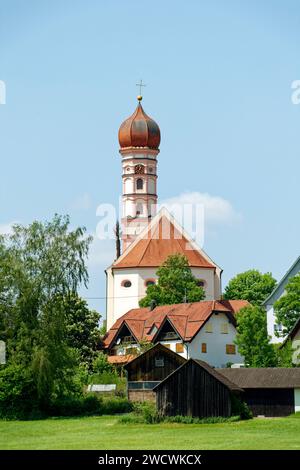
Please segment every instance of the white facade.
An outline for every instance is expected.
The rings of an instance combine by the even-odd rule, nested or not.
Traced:
[[[115,269],[111,267],[107,271],[107,328],[110,329],[117,319],[132,309],[139,307],[139,300],[146,296],[147,281],[157,281],[156,268],[121,268]],[[220,279],[214,269],[195,268],[190,268],[196,278],[204,282],[205,300],[212,300],[219,299],[221,294]],[[131,286],[126,288],[124,284],[130,280]]]
[[[300,412],[300,389],[298,388],[299,389],[294,389],[294,394],[295,408],[295,412]]]
[[[282,343],[285,338],[280,334],[282,330],[282,325],[278,324],[276,318],[274,311],[274,306],[275,302],[279,299],[285,294],[285,290],[286,286],[291,278],[297,275],[300,271],[300,256],[298,258],[281,280],[276,287],[269,297],[267,298],[263,304],[266,310],[267,322],[267,330],[270,337],[272,343]],[[279,338],[276,333],[279,333]]]
[[[276,320],[276,317],[274,311],[273,305],[266,305],[267,321],[267,328],[268,334],[270,337],[270,342],[274,344],[282,343],[283,339],[285,339],[281,336],[276,336],[276,331],[280,335],[282,330],[282,325],[278,324]]]

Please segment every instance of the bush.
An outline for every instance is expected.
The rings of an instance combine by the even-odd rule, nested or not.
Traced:
[[[37,403],[37,397],[33,378],[29,371],[20,365],[12,365],[1,367],[0,365],[0,418],[9,419],[24,419],[29,415],[32,419],[36,415],[40,416],[41,413],[38,408]]]
[[[126,395],[126,379],[119,376],[116,372],[108,371],[104,371],[101,373],[95,373],[89,377],[89,384],[116,384],[116,391],[112,394],[114,394],[121,397],[125,397]]]
[[[241,420],[245,420],[252,419],[253,415],[250,409],[247,404],[236,396],[232,395],[231,399],[232,407],[232,414],[235,415],[239,415]]]
[[[109,415],[125,413],[132,411],[132,404],[127,399],[121,398],[116,398],[104,400],[100,397],[99,398],[94,394],[88,394],[82,397],[65,397],[54,401],[51,405],[48,411],[50,416],[79,416],[102,415],[107,414]]]

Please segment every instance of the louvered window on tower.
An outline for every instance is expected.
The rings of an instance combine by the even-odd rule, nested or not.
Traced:
[[[138,180],[137,178],[136,185],[136,189],[139,190],[143,190],[143,183],[144,185],[143,179],[139,178]]]

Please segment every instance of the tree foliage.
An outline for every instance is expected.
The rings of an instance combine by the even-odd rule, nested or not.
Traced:
[[[237,315],[237,334],[235,342],[237,344],[239,353],[245,358],[245,363],[247,367],[273,367],[277,365],[277,357],[273,346],[270,342],[267,332],[266,314],[263,309],[257,306],[249,306],[241,309]]]
[[[185,301],[192,302],[200,301],[204,299],[205,295],[203,288],[199,285],[189,266],[187,258],[183,255],[179,254],[175,254],[169,256],[161,267],[157,271],[158,283],[147,287],[146,295],[139,303],[141,307],[146,307],[151,305],[151,302],[155,302],[156,305],[165,305],[181,303]]]
[[[82,346],[93,347],[95,339],[95,327],[98,317],[95,313],[89,312],[85,302],[78,298],[77,291],[82,284],[86,286],[88,281],[88,274],[86,266],[86,259],[91,238],[85,236],[85,229],[80,227],[71,231],[69,218],[56,215],[52,221],[44,223],[37,221],[28,226],[15,225],[12,234],[0,239],[0,338],[6,341],[7,347],[8,366],[18,372],[20,368],[26,370],[27,376],[33,378],[37,396],[42,404],[65,393],[71,393],[76,387],[74,379],[76,375],[75,369],[83,359],[87,359],[88,351]]]
[[[283,336],[289,333],[298,319],[300,318],[300,273],[295,276],[296,277],[291,278],[286,286],[284,295],[280,299],[275,302],[274,306],[274,310],[277,318],[277,322],[282,324],[284,328],[283,331]]]
[[[253,305],[259,306],[272,292],[276,285],[276,281],[270,273],[261,274],[258,270],[250,270],[239,274],[230,280],[225,289],[224,298],[230,300],[238,299],[239,300],[247,300]]]

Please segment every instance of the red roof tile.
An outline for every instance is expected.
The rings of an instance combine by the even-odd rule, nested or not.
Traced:
[[[159,267],[164,263],[168,256],[178,253],[183,254],[186,256],[191,267],[212,268],[216,268],[216,265],[209,261],[200,250],[193,247],[188,239],[183,236],[175,226],[171,219],[170,219],[163,214],[153,226],[150,225],[148,230],[145,234],[143,238],[138,239],[137,243],[130,246],[120,258],[113,263],[113,268],[144,267]]]
[[[231,301],[225,300],[220,301],[205,301],[199,302],[159,306],[150,312],[149,308],[139,308],[131,310],[117,320],[109,331],[104,339],[104,347],[109,348],[112,344],[118,332],[123,324],[126,324],[138,341],[145,339],[149,341],[155,340],[157,333],[150,335],[151,327],[155,324],[159,330],[166,318],[169,320],[184,341],[191,341],[209,318],[214,311],[223,312],[231,316],[238,312],[243,307],[249,305],[247,301],[241,300],[235,300]]]

